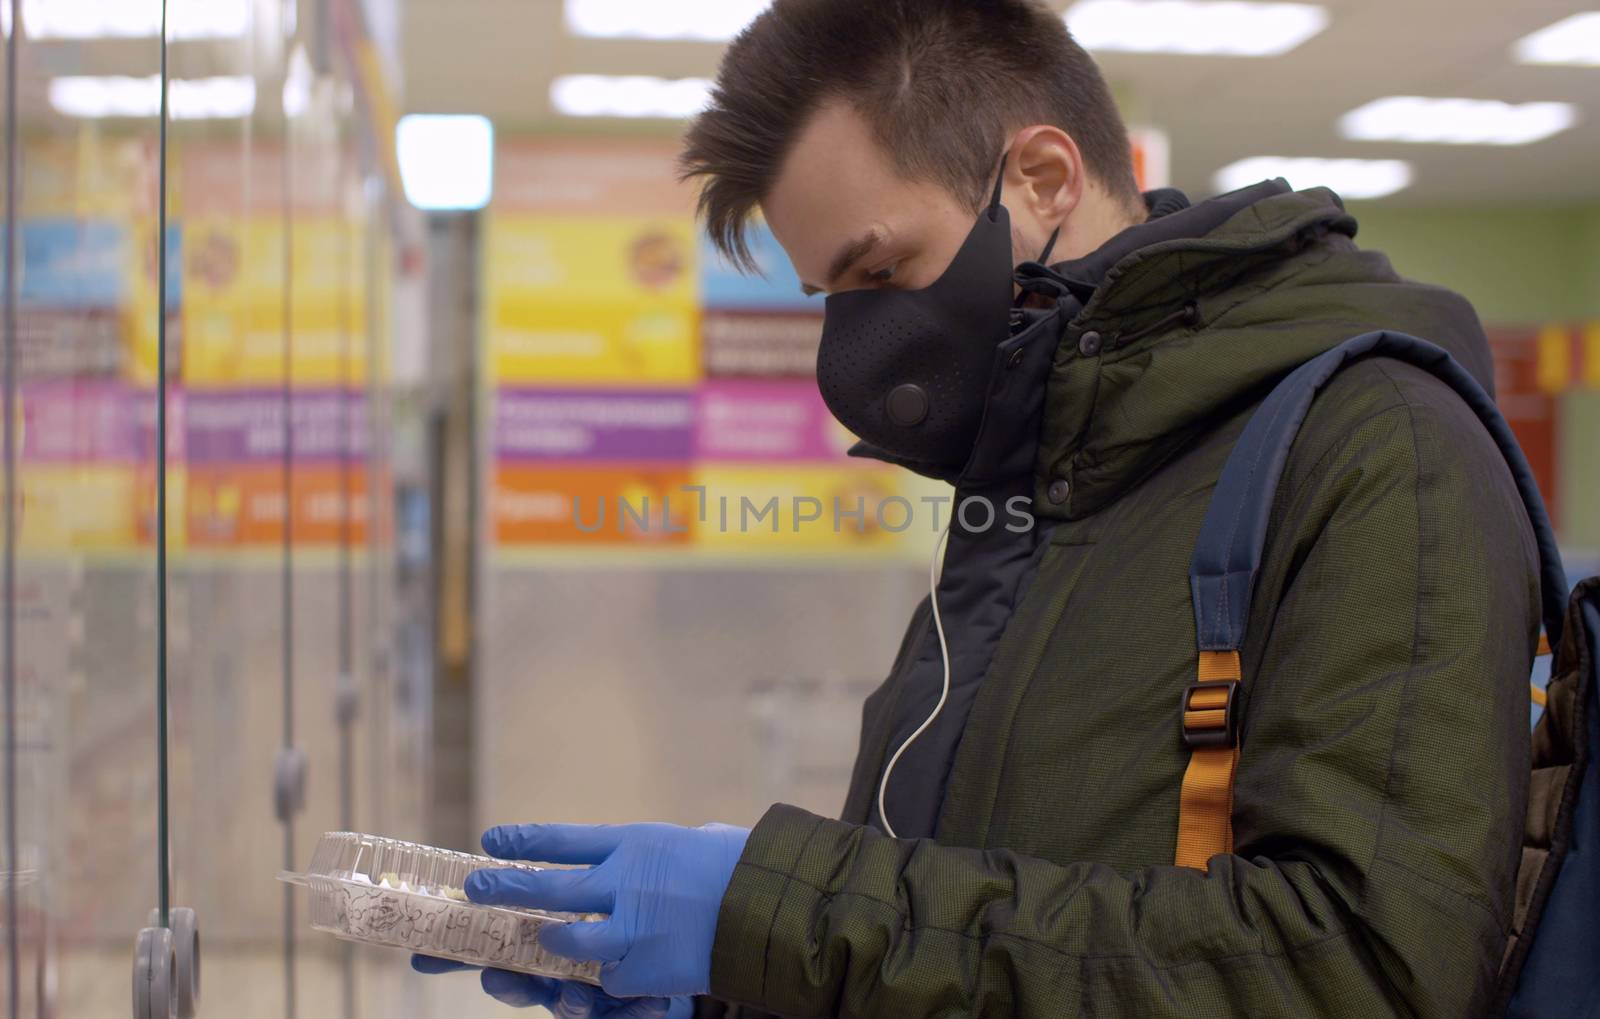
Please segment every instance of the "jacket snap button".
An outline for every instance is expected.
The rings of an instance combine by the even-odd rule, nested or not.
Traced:
[[[1019,348],[1010,355],[1007,364],[1009,368],[1015,368],[1022,362],[1025,352],[1025,348]]]
[[[1079,349],[1081,354],[1086,357],[1096,356],[1102,350],[1102,337],[1097,331],[1089,330],[1082,334],[1079,341]]]
[[[1070,493],[1070,483],[1064,479],[1057,479],[1050,484],[1047,490],[1047,496],[1052,504],[1059,505],[1066,501]]]

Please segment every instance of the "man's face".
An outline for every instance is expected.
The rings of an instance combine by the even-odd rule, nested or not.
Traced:
[[[845,104],[835,102],[818,110],[796,140],[761,208],[774,235],[789,256],[808,294],[878,287],[917,289],[930,285],[946,270],[974,225],[975,214],[940,185],[906,179],[887,161],[862,118]]]

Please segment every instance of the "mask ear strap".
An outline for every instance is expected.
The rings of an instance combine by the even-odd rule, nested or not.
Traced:
[[[1052,233],[1043,251],[1035,261],[1042,265],[1047,265],[1048,258],[1052,251],[1059,236],[1061,228],[1059,224]]]
[[[1002,156],[996,178],[990,203],[986,212],[991,220],[995,219],[995,214],[1000,205],[1003,179],[1006,162],[1009,156],[1009,148]]]

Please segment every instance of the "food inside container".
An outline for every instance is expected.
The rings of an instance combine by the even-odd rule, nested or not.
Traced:
[[[368,834],[332,831],[323,835],[305,872],[280,872],[279,880],[305,887],[310,891],[311,926],[344,939],[398,948],[475,965],[599,984],[599,963],[573,961],[546,951],[538,944],[537,932],[546,925],[603,919],[601,915],[546,912],[512,907],[481,905],[468,901],[463,889],[467,876],[480,868],[542,869],[529,864],[446,850]]]

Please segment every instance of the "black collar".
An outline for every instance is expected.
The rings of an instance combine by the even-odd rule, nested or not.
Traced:
[[[1163,241],[1204,236],[1241,211],[1265,198],[1291,190],[1287,181],[1277,178],[1192,204],[1183,192],[1174,188],[1156,189],[1143,194],[1148,216],[1144,222],[1127,227],[1089,254],[1050,266],[1048,271],[1063,280],[1081,302],[1086,303],[1112,266],[1135,251]]]

